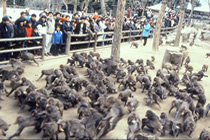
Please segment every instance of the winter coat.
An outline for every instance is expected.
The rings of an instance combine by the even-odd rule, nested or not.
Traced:
[[[76,26],[74,33],[75,31],[75,34],[80,34],[81,24],[82,23],[78,23]],[[84,35],[86,32],[86,25],[87,24],[83,23],[83,29],[82,30]]]
[[[13,38],[14,34],[14,29],[12,24],[4,25],[6,24],[0,23],[0,38]],[[3,46],[5,47],[9,47],[11,44],[11,42],[0,42],[0,47],[4,47]]]
[[[55,30],[55,22],[54,18],[48,18],[46,22],[47,22],[47,34],[53,34],[53,33]]]
[[[28,22],[30,20],[31,16],[30,14],[26,14],[25,20],[26,19]]]
[[[40,35],[48,33],[47,32],[47,26],[45,21],[44,24],[41,20],[37,22],[37,25],[38,31]]]
[[[149,32],[150,34],[151,27],[149,23],[147,23],[144,27],[142,34],[143,37],[149,37]]]
[[[68,32],[72,32],[71,33],[73,32],[73,27],[72,22],[70,22],[69,26],[67,21],[64,21],[63,24],[63,32],[66,36]]]
[[[32,35],[32,31],[33,31],[32,27],[27,27],[25,28],[27,37],[31,37]]]
[[[39,37],[40,36],[39,33],[34,33],[33,31],[32,36],[33,37]],[[38,41],[42,41],[40,40],[33,40],[33,41],[36,45]]]
[[[32,28],[34,29],[37,25],[37,21],[35,20],[34,22],[31,18],[30,20],[32,23]]]
[[[21,27],[17,25],[15,27],[15,31],[14,29],[15,33],[15,37],[26,37],[26,31],[24,26]]]
[[[52,44],[63,44],[63,35],[61,31],[57,32],[59,31],[55,31],[52,36]]]

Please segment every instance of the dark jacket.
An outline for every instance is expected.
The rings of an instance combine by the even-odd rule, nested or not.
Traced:
[[[14,29],[12,24],[4,25],[6,24],[0,23],[0,38],[12,38],[14,35]],[[0,47],[9,47],[11,44],[11,42],[0,42]]]
[[[76,25],[75,32],[74,30],[75,34],[79,34],[80,32],[81,27],[81,23],[79,23]],[[82,30],[84,35],[86,32],[86,25],[87,24],[83,23],[83,29]]]
[[[34,22],[31,18],[30,20],[32,23],[32,28],[34,29],[37,25],[37,21],[35,20]]]
[[[64,21],[63,24],[63,32],[66,36],[68,32],[72,32],[71,33],[73,32],[73,27],[72,22],[70,22],[69,26],[67,21]]]
[[[20,17],[15,21],[15,25],[17,25],[21,22],[19,21],[27,20],[25,18],[21,17]]]
[[[22,27],[21,27],[17,25],[15,27],[15,31],[14,29],[15,33],[15,37],[26,37],[26,31],[24,26]]]
[[[40,36],[39,33],[34,33],[33,31],[32,36],[33,37],[39,37]],[[40,40],[33,40],[33,41],[36,45],[38,41],[42,41]]]

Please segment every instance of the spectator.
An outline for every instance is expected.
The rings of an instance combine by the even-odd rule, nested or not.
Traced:
[[[83,16],[80,20],[80,21],[81,22],[77,23],[74,33],[75,31],[75,34],[85,34],[86,32],[86,24],[84,22],[85,18]]]
[[[130,6],[127,10],[127,18],[130,18],[131,16],[131,10]]]
[[[40,35],[45,34],[46,34],[47,30],[46,19],[46,15],[42,15],[38,22],[37,21],[37,25],[38,31]]]
[[[47,26],[46,42],[45,51],[46,56],[49,55],[51,56],[52,54],[51,55],[50,51],[52,44],[52,36],[55,30],[55,21],[53,17],[53,12],[49,12],[48,15],[46,22]]]
[[[46,7],[43,11],[43,13],[42,11],[39,15],[39,17],[42,17],[42,15],[47,15],[48,13],[48,9]]]
[[[73,26],[71,21],[70,20],[70,16],[68,15],[67,14],[66,19],[63,23],[63,41],[66,42],[67,38],[67,33],[69,32],[73,33]]]
[[[21,12],[20,16],[21,15],[15,22],[15,25],[18,25],[19,21],[20,20],[25,19],[26,15],[26,13],[25,12]],[[26,19],[24,24],[26,25]]]
[[[25,26],[26,34],[27,37],[31,37],[32,35],[33,30],[32,26],[32,22],[30,21],[28,21],[27,24],[26,28]]]
[[[33,30],[32,37],[39,37],[40,36],[38,32],[38,29],[35,27]],[[32,45],[40,45],[41,44],[41,40],[33,40],[34,44]]]
[[[60,19],[60,22],[63,23],[66,19],[66,18],[64,14],[63,13]]]
[[[95,32],[94,27],[95,21],[92,19],[90,19],[89,22],[90,22],[90,26],[89,27],[92,32]]]
[[[25,15],[26,21],[29,21],[31,17],[30,10],[29,8],[26,8],[26,17]]]
[[[144,46],[145,46],[147,42],[147,38],[149,37],[149,32],[150,34],[151,27],[149,23],[149,20],[146,20],[146,23],[143,30],[142,34],[144,41],[143,47]]]
[[[32,23],[32,27],[33,29],[36,28],[37,24],[36,18],[36,14],[32,14],[30,20]]]
[[[52,46],[52,53],[55,57],[56,56],[60,53],[58,52],[62,52],[60,51],[61,47],[62,43],[63,45],[63,35],[61,31],[60,30],[60,26],[57,26],[56,30],[53,34],[52,39],[53,48]]]
[[[0,24],[0,38],[12,38],[14,34],[14,30],[12,25],[9,20],[9,17],[8,16],[4,16],[2,19],[2,22]],[[2,61],[9,60],[11,56],[11,54],[9,53],[3,53],[5,54],[1,54],[0,61]],[[0,47],[3,47],[3,49],[7,49],[11,46],[11,42],[0,42]]]
[[[25,19],[24,18],[17,20],[19,21],[15,27],[15,31],[14,29],[15,33],[15,37],[26,37],[26,30],[24,26]]]
[[[55,17],[55,29],[59,24],[59,26],[62,25],[62,22],[60,21],[61,17],[61,13],[60,12],[56,12]]]

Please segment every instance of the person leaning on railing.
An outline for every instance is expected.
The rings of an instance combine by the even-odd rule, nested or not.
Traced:
[[[12,25],[9,20],[9,17],[8,16],[4,16],[2,19],[2,22],[0,24],[0,39],[7,38],[13,38],[14,32],[13,26]],[[0,42],[0,50],[9,49],[12,44],[11,42]],[[3,53],[5,54],[1,54],[0,61],[2,61],[9,60],[11,56],[11,53]]]

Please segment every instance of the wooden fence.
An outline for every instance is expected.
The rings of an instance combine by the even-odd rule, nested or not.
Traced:
[[[71,50],[71,46],[76,45],[80,45],[85,44],[94,43],[93,48],[89,48],[84,50],[89,51],[92,49],[93,49],[94,53],[98,47],[97,48],[97,43],[101,42],[112,41],[114,37],[110,38],[101,40],[98,40],[98,37],[106,34],[110,34],[114,35],[114,32],[95,33],[94,34],[94,38],[91,39],[93,40],[85,41],[81,41],[71,42],[72,38],[77,38],[86,37],[90,36],[88,34],[84,34],[80,35],[76,34],[72,34],[69,32],[68,31],[67,40],[65,46],[66,46],[65,50],[65,54],[68,56],[70,53],[72,49]],[[39,37],[33,37],[27,38],[29,37],[19,38],[14,38],[4,39],[0,39],[0,42],[12,42],[19,41],[38,40],[36,39],[42,40],[42,46],[29,47],[17,48],[8,49],[0,50],[0,55],[4,53],[20,52],[23,51],[36,50],[40,49],[42,50],[41,59],[43,60],[46,58],[44,57],[45,51],[46,39],[46,35],[43,35]],[[124,36],[120,39],[124,40],[126,39],[130,42],[132,38],[140,38],[142,37],[141,32],[144,30],[129,30],[121,32],[125,35],[126,33],[126,36]],[[173,31],[178,27],[176,25],[175,27],[163,28],[161,30],[161,34],[165,34],[169,33]],[[7,61],[3,61],[5,62],[0,62],[0,64],[5,64],[9,62]],[[153,36],[153,30],[151,30],[150,35],[151,36]],[[136,35],[132,35],[132,33],[139,33]],[[84,49],[80,49],[82,50],[77,50],[79,51],[83,51]],[[103,47],[105,46],[101,47],[99,48],[105,48]],[[0,47],[2,47],[1,45]]]

